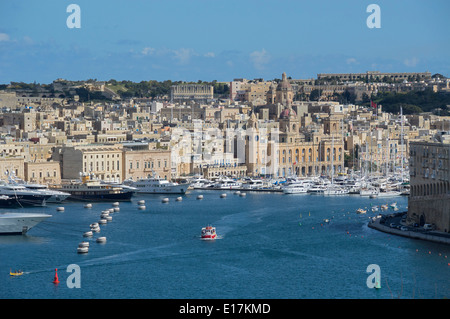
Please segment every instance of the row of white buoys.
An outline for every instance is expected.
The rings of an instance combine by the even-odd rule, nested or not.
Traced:
[[[92,237],[93,235],[93,231],[88,231],[84,233],[83,232],[83,237]]]
[[[96,240],[97,243],[105,243],[106,241],[106,237],[98,237]]]
[[[77,253],[87,253],[89,249],[89,242],[84,241],[80,243],[77,249]]]
[[[145,204],[145,200],[139,200],[138,203],[138,209],[141,210],[145,210],[146,208]]]
[[[102,211],[101,216],[101,218],[106,219],[106,217],[110,216],[110,212],[108,211]]]
[[[203,199],[203,195],[198,195],[197,198],[199,200]]]
[[[239,194],[240,197],[245,197],[246,195],[246,193],[244,192],[242,192],[240,193]]]
[[[162,203],[168,203],[169,202],[169,198],[163,198],[162,201]]]
[[[94,223],[90,224],[91,233],[92,232],[98,232],[96,233],[100,232],[100,230],[99,223]]]
[[[176,201],[182,201],[182,197],[178,197],[177,196]]]
[[[224,193],[220,195],[220,198],[224,198],[228,195]]]
[[[77,253],[81,254],[84,253],[88,253],[89,249],[89,247],[79,247],[81,246],[77,247]]]
[[[97,223],[93,223],[89,225],[91,230],[83,233],[83,237],[92,237],[96,233],[100,233],[100,226],[112,221],[112,217],[110,214],[115,212],[119,212],[120,210],[119,206],[119,202],[115,202],[111,205],[114,207],[102,211],[100,215],[100,219]],[[86,254],[89,250],[89,242],[83,241],[78,245],[77,252],[80,254]],[[96,241],[98,243],[106,243],[106,237],[102,236],[97,238]],[[86,208],[92,208],[92,204],[87,204],[83,206]]]
[[[111,213],[120,211],[118,201],[112,204],[113,208],[108,209],[101,212],[100,219],[99,221],[94,223],[90,224],[90,231],[84,232],[82,237],[92,237],[94,233],[100,233],[100,226],[112,221],[112,216],[110,216]],[[84,241],[80,243],[76,251],[81,254],[83,253],[87,253],[89,249],[89,242]],[[107,238],[103,236],[97,238],[96,241],[98,243],[105,243]],[[86,208],[90,208],[92,207],[91,203],[84,206]]]

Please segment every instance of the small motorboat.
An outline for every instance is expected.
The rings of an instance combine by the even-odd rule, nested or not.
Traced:
[[[19,276],[23,275],[23,271],[19,270],[20,271],[15,270],[17,271],[13,272],[10,270],[10,276]]]
[[[211,226],[207,226],[202,228],[201,237],[202,240],[214,240],[217,238],[216,229],[216,228]]]
[[[357,209],[356,213],[359,214],[365,214],[366,212],[367,211],[361,208],[360,208],[358,209]]]

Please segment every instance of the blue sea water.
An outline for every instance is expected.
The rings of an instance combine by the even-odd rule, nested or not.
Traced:
[[[0,299],[36,299],[111,299],[167,299],[240,298],[263,299],[335,298],[339,299],[450,298],[450,246],[390,235],[368,228],[371,206],[396,202],[401,211],[406,210],[407,197],[371,199],[354,195],[342,196],[326,196],[305,194],[293,195],[249,192],[246,197],[240,197],[229,191],[226,198],[220,198],[221,191],[193,191],[180,202],[175,201],[176,196],[138,195],[130,202],[120,202],[120,212],[111,213],[112,221],[101,227],[101,232],[88,239],[82,237],[83,232],[88,231],[90,223],[99,222],[101,211],[112,207],[112,203],[93,203],[92,209],[86,209],[81,202],[67,202],[42,208],[18,209],[13,211],[50,213],[52,217],[37,226],[23,236],[0,236]],[[370,274],[366,270],[371,263],[379,265],[381,272],[381,289],[368,288],[366,282]],[[69,288],[66,281],[72,273],[66,270],[71,263],[80,266],[80,288]],[[208,224],[216,227],[219,239],[210,242],[199,240],[201,228]],[[77,254],[76,248],[83,239],[90,241],[89,254]],[[19,277],[9,277],[9,269],[21,269],[26,273]],[[138,210],[138,200],[146,200],[146,210]],[[355,209],[369,207],[367,214],[356,214]],[[95,243],[98,236],[105,236],[108,241],[103,244]],[[58,271],[59,285],[52,284],[56,267]],[[65,206],[65,212],[56,212],[57,206]],[[170,197],[169,203],[161,203],[162,197]],[[204,194],[204,200],[196,200],[198,194]]]

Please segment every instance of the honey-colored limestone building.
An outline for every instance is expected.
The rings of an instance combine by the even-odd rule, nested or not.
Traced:
[[[412,224],[416,223],[422,226],[426,223],[435,225],[437,230],[450,233],[450,141],[444,139],[440,142],[410,142],[410,195],[408,203],[408,222]]]

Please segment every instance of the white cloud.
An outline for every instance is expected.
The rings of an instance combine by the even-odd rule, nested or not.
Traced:
[[[179,63],[184,65],[189,63],[192,56],[197,55],[193,49],[187,48],[180,48],[180,49],[172,51],[174,55],[174,57]]]
[[[351,57],[353,58],[348,58],[346,61],[347,64],[358,64],[358,60],[357,62],[356,58]]]
[[[419,61],[419,59],[415,57],[411,57],[413,58],[407,59],[404,60],[404,64],[409,67],[413,67],[417,66],[417,65]]]
[[[270,61],[270,55],[264,48],[260,51],[255,51],[251,53],[250,54],[250,59],[252,62],[255,68],[259,70],[264,69],[265,65]]]
[[[154,48],[148,47],[146,47],[140,52],[144,55],[153,55],[151,54],[155,53],[156,50]]]
[[[34,42],[32,38],[28,36],[24,36],[23,39],[26,44],[30,45],[34,44]]]
[[[5,33],[0,33],[0,42],[5,41],[9,41],[10,39],[9,35]]]
[[[204,57],[208,57],[212,58],[215,57],[215,53],[213,52],[206,52],[208,53],[204,54]]]

